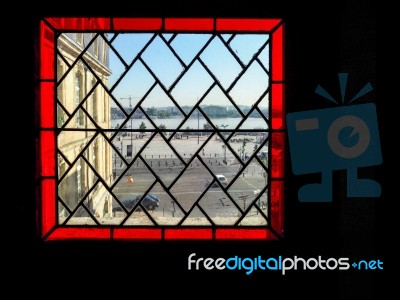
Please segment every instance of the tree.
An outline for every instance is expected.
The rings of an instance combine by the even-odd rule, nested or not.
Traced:
[[[159,129],[166,129],[166,126],[164,124],[160,124],[159,127]]]
[[[142,121],[139,127],[140,130],[142,131],[146,129],[147,127],[143,121]]]
[[[139,127],[139,131],[141,132],[140,134],[140,138],[141,138],[145,135],[144,131],[147,127],[143,121],[142,121]]]
[[[163,119],[168,118],[170,117],[170,113],[166,111],[159,111],[158,113],[157,111],[157,116],[159,119]]]
[[[147,111],[146,111],[149,116],[156,116],[157,114],[157,110],[154,106],[150,108],[147,108]]]

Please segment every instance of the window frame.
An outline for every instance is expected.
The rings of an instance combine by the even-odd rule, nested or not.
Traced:
[[[39,82],[36,90],[37,120],[37,200],[38,232],[43,241],[58,240],[128,240],[132,241],[151,240],[274,240],[283,238],[284,226],[284,155],[286,135],[284,117],[285,108],[284,21],[280,19],[238,19],[216,18],[61,18],[44,18],[40,21],[38,42],[39,64],[38,74]],[[56,68],[57,60],[55,52],[57,34],[70,31],[84,32],[88,31],[107,32],[174,32],[237,33],[260,32],[270,34],[270,110],[269,115],[270,124],[269,165],[270,173],[268,191],[269,195],[268,224],[264,226],[235,227],[231,226],[154,227],[90,226],[59,226],[57,220],[57,171],[58,163],[56,147],[57,143],[56,138],[57,122],[55,100],[57,96],[56,85]]]

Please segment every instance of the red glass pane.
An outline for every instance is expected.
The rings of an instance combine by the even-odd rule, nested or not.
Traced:
[[[88,239],[95,240],[101,240],[110,239],[111,233],[111,228],[88,228],[77,227],[73,228],[58,228],[48,236],[47,240],[58,240],[77,239],[90,240]]]
[[[221,31],[259,31],[266,32],[270,31],[281,22],[281,19],[217,19],[216,24],[216,30]]]
[[[42,236],[46,235],[56,224],[56,186],[55,179],[45,179],[41,181],[41,205],[42,209],[41,212]]]
[[[272,101],[271,121],[272,125],[272,129],[282,129],[285,127],[284,116],[284,91],[285,85],[281,83],[272,83],[271,92]]]
[[[271,134],[271,147],[272,151],[271,172],[271,177],[274,178],[283,178],[284,176],[284,160],[285,138],[285,134],[282,132],[274,132],[272,133]]]
[[[54,82],[41,82],[40,85],[40,125],[41,127],[50,128],[54,127],[55,118],[54,113]]]
[[[113,239],[130,240],[160,240],[162,237],[162,233],[161,229],[142,229],[120,228],[116,228],[113,232]]]
[[[116,30],[147,30],[145,31],[152,30],[161,30],[162,26],[162,19],[160,18],[113,18],[113,28]]]
[[[54,79],[54,59],[53,61],[54,55],[54,32],[43,22],[41,22],[40,27],[40,79]]]
[[[172,240],[183,239],[187,240],[190,239],[194,240],[207,239],[212,239],[212,229],[165,229],[164,239],[168,240]]]
[[[40,150],[41,172],[40,176],[55,176],[55,136],[53,131],[42,131],[40,134]]]
[[[165,30],[170,31],[168,30],[191,31],[212,31],[214,28],[214,20],[210,18],[204,19],[200,19],[172,18],[168,18],[166,19],[165,20]]]
[[[248,239],[253,240],[258,239],[262,239],[264,240],[268,238],[270,234],[268,233],[268,229],[216,229],[216,239],[223,240],[227,240]]]
[[[283,26],[282,24],[272,35],[272,66],[271,64],[272,81],[283,81],[284,79],[284,60],[283,62],[284,56],[283,52],[284,50],[284,45]]]
[[[110,18],[80,18],[69,17],[65,18],[45,18],[49,23],[57,29],[62,30],[110,30]]]
[[[271,183],[271,216],[270,221],[271,219],[271,225],[278,234],[283,234],[283,228],[284,216],[283,212],[284,208],[284,185],[283,181],[278,181],[272,180]]]

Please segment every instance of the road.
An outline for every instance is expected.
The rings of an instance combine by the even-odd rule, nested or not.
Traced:
[[[151,218],[146,224],[176,224],[180,222],[187,223],[183,220],[186,214],[191,221],[196,219],[209,224],[213,223],[219,225],[233,225],[244,213],[243,225],[248,218],[248,225],[263,225],[267,223],[265,216],[267,212],[267,192],[263,193],[258,199],[259,193],[265,189],[267,180],[265,170],[258,160],[253,159],[243,171],[240,160],[246,155],[250,156],[256,149],[260,151],[268,150],[267,146],[260,147],[256,142],[251,140],[251,136],[238,136],[228,142],[224,142],[217,136],[188,137],[184,139],[172,139],[169,145],[160,135],[156,135],[149,140],[150,136],[140,139],[131,140],[127,138],[114,140],[119,153],[113,153],[113,169],[115,176],[115,181],[112,191],[116,198],[121,200],[131,198],[148,192],[156,195],[160,198],[161,205],[151,212],[136,211],[119,213],[122,224],[136,224],[138,216]],[[217,174],[223,174],[228,180],[228,187],[209,187]],[[134,160],[128,156],[127,147],[131,145]],[[249,139],[245,147],[239,139]],[[120,206],[117,200],[113,200],[113,207]],[[134,182],[128,182],[129,175],[134,178]],[[238,173],[238,179],[233,180]],[[128,219],[127,213],[131,215]]]
[[[176,158],[166,157],[162,158],[161,156],[156,158],[136,159],[130,166],[118,160],[115,165],[116,180],[113,192],[117,198],[121,200],[130,198],[148,192],[156,195],[160,198],[161,205],[151,212],[151,215],[167,217],[175,219],[177,223],[187,214],[192,218],[203,218],[206,213],[216,225],[232,225],[248,209],[249,205],[254,205],[260,208],[263,213],[267,213],[266,205],[267,197],[265,192],[256,202],[256,198],[266,185],[265,171],[257,162],[250,163],[246,169],[240,170],[240,164],[226,165],[221,157],[202,157],[193,159],[184,171],[185,165]],[[208,188],[214,179],[213,174],[223,174],[229,182],[227,187],[216,187]],[[254,206],[245,216],[252,217],[258,216],[256,223],[266,223],[265,218]],[[134,182],[128,182],[129,175],[133,177]],[[232,181],[238,172],[240,176],[233,182]],[[114,200],[113,206],[119,206],[118,202]],[[126,216],[124,211],[119,216]],[[199,197],[204,193],[203,197],[198,201]],[[131,215],[140,213],[139,210]]]

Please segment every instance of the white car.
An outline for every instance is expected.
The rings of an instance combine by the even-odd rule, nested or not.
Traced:
[[[228,182],[225,176],[220,174],[217,174],[216,176],[218,180],[223,186],[227,186],[228,184]],[[215,183],[211,186],[214,187],[219,187],[218,183],[217,182],[213,182]]]
[[[228,183],[227,179],[226,178],[224,175],[219,174],[215,176],[217,177],[217,178],[222,184],[227,185]]]

